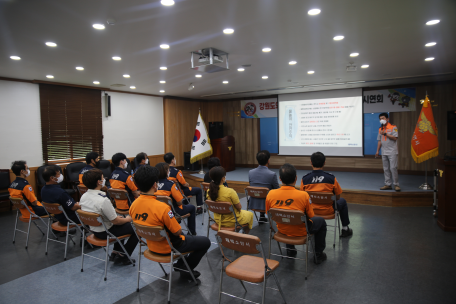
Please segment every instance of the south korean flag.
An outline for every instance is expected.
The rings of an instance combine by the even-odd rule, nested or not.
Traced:
[[[199,113],[192,145],[191,152],[191,158],[190,163],[194,163],[206,157],[209,157],[213,153],[212,149],[205,124],[201,116],[201,113]]]

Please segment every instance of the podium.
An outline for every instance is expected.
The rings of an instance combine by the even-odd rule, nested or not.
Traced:
[[[211,139],[211,143],[213,151],[212,157],[217,157],[221,160],[221,165],[227,172],[235,170],[235,140],[233,136],[224,136],[226,137],[215,139]]]
[[[449,231],[456,232],[456,192],[454,188],[454,184],[456,180],[456,161],[446,161],[439,158],[438,161],[438,169],[444,172],[440,175],[439,173],[438,180],[438,212],[438,218],[437,225],[445,231]]]

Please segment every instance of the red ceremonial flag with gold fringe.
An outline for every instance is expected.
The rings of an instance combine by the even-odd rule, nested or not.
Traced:
[[[431,105],[427,95],[426,95],[421,112],[412,137],[411,144],[411,153],[413,158],[415,162],[420,163],[434,157],[438,156],[439,153],[438,148],[439,147],[438,140],[438,131],[434,119]]]

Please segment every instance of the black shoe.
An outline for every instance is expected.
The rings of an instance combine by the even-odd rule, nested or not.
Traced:
[[[130,265],[132,264],[132,260],[134,265],[136,263],[135,259],[131,259],[131,260],[130,262],[130,259],[125,255],[124,255],[118,258],[119,263],[120,262],[124,265]]]
[[[258,222],[259,224],[268,223],[268,219],[265,217],[260,217],[258,220]]]
[[[203,208],[201,207],[197,207],[196,214],[197,215],[204,213],[203,212]]]
[[[297,252],[296,250],[288,249],[287,250],[287,256],[291,258],[295,258],[297,256]]]
[[[116,253],[111,253],[111,255],[109,257],[109,261],[113,262],[114,261],[118,258],[120,258],[120,255]]]
[[[315,255],[315,259],[314,261],[316,265],[317,263],[317,265],[321,263],[327,259],[327,255],[323,252],[319,253],[316,253]]]
[[[353,234],[353,230],[352,229],[348,227],[348,229],[346,230],[342,229],[342,232],[340,236],[343,237],[347,237],[352,235]]]
[[[193,279],[190,273],[185,271],[180,271],[180,274],[181,278],[189,280],[192,280]],[[199,271],[193,270],[192,269],[193,275],[195,278],[195,279],[199,277],[202,274]]]

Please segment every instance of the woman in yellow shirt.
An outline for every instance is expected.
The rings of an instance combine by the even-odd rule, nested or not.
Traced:
[[[210,186],[207,194],[207,198],[213,201],[230,202],[234,206],[234,210],[239,224],[244,226],[244,225],[248,224],[248,228],[244,227],[244,232],[247,233],[252,229],[253,221],[253,213],[247,210],[243,210],[238,196],[234,189],[225,187],[223,184],[226,180],[226,172],[224,168],[220,166],[212,168],[209,173],[211,180]],[[235,227],[235,217],[231,214],[220,214],[214,213],[214,218],[218,224],[224,227]]]

